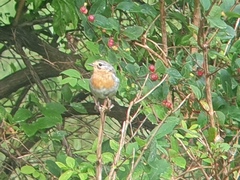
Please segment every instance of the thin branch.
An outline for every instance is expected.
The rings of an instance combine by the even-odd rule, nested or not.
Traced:
[[[143,91],[143,87],[144,87],[146,82],[148,78],[148,76],[146,76],[145,80],[141,88],[141,90],[136,96],[134,100],[130,102],[127,112],[126,119],[123,123],[121,132],[121,136],[119,144],[119,147],[114,159],[108,178],[111,179],[116,179],[116,173],[115,171],[117,167],[117,165],[119,161],[122,150],[125,144],[126,135],[129,124],[137,117],[138,111],[133,115],[133,117],[130,116],[133,105],[135,105],[139,103],[145,99],[148,96],[158,87],[163,83],[168,76],[169,75],[165,75],[159,83],[154,87],[145,95],[142,98],[141,96]],[[140,110],[141,106],[137,109]]]
[[[160,16],[161,31],[162,33],[162,41],[164,54],[163,58],[166,63],[167,61],[168,52],[167,37],[166,22],[166,13],[164,3],[165,5],[165,0],[159,0]]]
[[[98,160],[96,168],[96,179],[98,180],[102,180],[102,171],[103,167],[102,154],[102,147],[104,132],[104,126],[106,119],[107,108],[104,104],[101,108],[99,105],[100,119],[100,125],[98,133],[98,137],[97,150],[97,158]],[[105,101],[107,101],[106,98]]]

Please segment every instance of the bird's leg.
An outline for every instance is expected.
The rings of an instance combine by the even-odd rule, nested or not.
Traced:
[[[108,110],[110,111],[114,106],[111,101],[111,99],[107,97],[106,99],[107,103]]]
[[[100,109],[101,107],[99,102],[97,98],[95,97],[93,97],[95,104],[94,108],[96,111],[100,111]]]
[[[101,106],[101,110],[104,111],[108,109],[108,105],[107,107],[108,102],[107,99],[104,99],[103,105]]]

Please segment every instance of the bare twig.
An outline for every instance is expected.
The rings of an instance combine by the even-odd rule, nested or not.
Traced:
[[[107,106],[103,105],[102,107],[99,107],[100,117],[100,125],[98,135],[97,152],[96,151],[97,155],[97,159],[98,159],[96,170],[96,176],[97,180],[102,180],[102,171],[103,167],[102,156],[102,146],[104,131],[104,126],[106,119],[106,114],[108,109]]]
[[[164,7],[165,3],[165,0],[159,0],[160,16],[161,31],[162,33],[162,41],[164,54],[163,58],[165,62],[167,62],[168,48],[167,41],[167,37],[166,22],[166,16],[165,5]]]
[[[135,105],[139,103],[145,99],[148,96],[157,88],[165,81],[168,76],[169,75],[165,75],[159,83],[154,87],[145,95],[142,97],[141,98],[142,94],[143,88],[144,87],[146,82],[148,78],[148,76],[146,77],[141,89],[141,91],[137,94],[135,99],[134,100],[130,102],[127,112],[126,119],[123,123],[121,132],[121,136],[119,144],[119,147],[114,159],[110,172],[108,178],[111,179],[111,180],[116,178],[116,173],[115,171],[117,167],[118,161],[119,161],[122,150],[125,144],[126,135],[129,124],[137,117],[138,111],[134,114],[133,117],[130,116],[133,105]]]
[[[132,175],[132,174],[134,171],[136,167],[140,161],[144,153],[148,148],[154,138],[159,130],[162,126],[165,121],[172,113],[173,112],[177,111],[180,107],[179,105],[177,108],[172,111],[168,111],[168,112],[162,120],[158,125],[153,131],[153,132],[148,140],[147,144],[144,146],[142,150],[134,164],[134,165],[131,169],[127,178],[129,180],[131,179]],[[186,100],[191,96],[189,95],[179,104],[182,106]]]

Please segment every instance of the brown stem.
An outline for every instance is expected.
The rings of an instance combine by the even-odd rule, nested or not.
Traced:
[[[167,37],[166,22],[166,16],[165,5],[164,7],[165,0],[161,0],[159,1],[160,9],[160,21],[161,25],[162,37],[163,50],[165,54],[164,56],[163,54],[163,58],[165,62],[167,62],[166,57],[167,59],[168,52]]]
[[[196,27],[200,27],[201,15],[200,6],[201,8],[200,3],[200,1],[198,0],[194,0],[194,10],[193,19],[193,23]],[[191,49],[191,53],[194,53],[198,51],[198,48],[196,47],[192,47]],[[193,36],[197,41],[197,35],[195,34],[193,34]]]
[[[96,179],[98,180],[102,180],[102,171],[103,167],[102,154],[102,147],[104,131],[104,125],[106,120],[106,116],[107,110],[109,110],[107,106],[107,102],[106,104],[105,102],[109,100],[107,99],[104,100],[104,104],[102,107],[99,107],[100,117],[100,125],[98,135],[97,152],[96,151],[97,155],[97,159],[98,159],[96,170]]]
[[[209,107],[208,114],[209,114],[210,122],[211,127],[215,127],[214,111],[213,108],[212,100],[211,85],[211,80],[209,75],[208,58],[208,50],[207,48],[203,50],[204,60],[203,68],[204,68],[206,83],[206,97],[207,103]]]

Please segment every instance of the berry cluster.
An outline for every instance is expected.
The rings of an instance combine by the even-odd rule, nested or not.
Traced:
[[[159,78],[157,73],[155,71],[155,65],[151,64],[149,66],[149,71],[151,72],[150,79],[153,81],[159,80],[157,79]]]
[[[167,100],[163,100],[162,105],[169,109],[172,109],[172,103]]]
[[[88,10],[85,3],[82,7],[81,6],[79,10],[82,14],[86,15],[88,12]],[[88,21],[92,23],[95,21],[95,16],[93,15],[89,15],[88,17]]]
[[[112,48],[115,44],[114,40],[111,36],[108,41],[108,47],[111,48]]]

